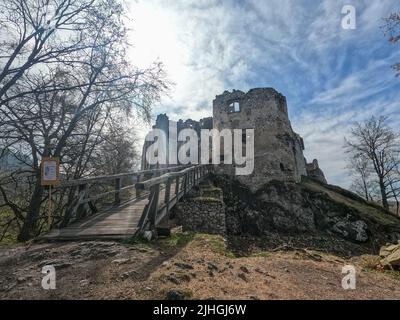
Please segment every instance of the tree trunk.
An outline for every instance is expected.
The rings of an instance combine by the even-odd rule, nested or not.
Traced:
[[[364,178],[362,178],[364,190],[366,200],[369,201],[370,201],[369,196],[368,188],[366,182]]]
[[[32,239],[36,234],[36,228],[38,219],[40,214],[40,210],[43,193],[43,186],[41,186],[40,179],[37,179],[33,193],[30,202],[28,211],[22,227],[20,232],[18,236],[18,241],[26,241]]]
[[[381,195],[382,201],[382,206],[387,210],[389,210],[389,205],[387,199],[386,189],[383,178],[380,177],[379,179],[379,183]]]

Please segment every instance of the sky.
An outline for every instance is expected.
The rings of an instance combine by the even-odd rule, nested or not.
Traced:
[[[346,155],[343,148],[344,138],[355,121],[363,121],[371,116],[387,115],[393,128],[398,129],[400,124],[400,78],[396,78],[391,66],[400,60],[400,47],[389,43],[383,32],[384,18],[393,12],[400,11],[400,3],[396,0],[320,0],[242,0],[127,0],[129,16],[133,20],[129,23],[131,48],[130,59],[138,66],[145,67],[155,60],[163,61],[169,78],[174,84],[169,96],[162,99],[153,109],[154,116],[160,113],[167,113],[171,120],[191,118],[195,120],[212,115],[212,100],[224,91],[235,89],[246,91],[255,87],[273,87],[287,97],[289,116],[294,130],[304,138],[306,158],[309,162],[316,157],[330,183],[347,187],[351,184],[346,166]],[[356,30],[342,29],[343,5],[352,5],[356,10]]]

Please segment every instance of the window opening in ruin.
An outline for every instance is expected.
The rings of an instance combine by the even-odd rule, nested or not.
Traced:
[[[280,162],[280,167],[281,171],[285,171],[284,165],[281,163]]]
[[[220,163],[223,164],[224,162],[224,155],[221,155],[220,158]]]
[[[229,112],[231,113],[235,113],[240,112],[240,105],[238,101],[236,101],[231,103],[230,102],[229,108]]]

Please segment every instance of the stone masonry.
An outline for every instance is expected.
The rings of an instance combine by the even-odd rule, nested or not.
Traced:
[[[323,172],[319,167],[318,160],[316,159],[314,159],[312,163],[309,163],[306,165],[307,175],[312,178],[321,182],[322,183],[326,184],[327,182]]]
[[[193,231],[214,234],[226,235],[226,226],[225,205],[223,201],[223,197],[222,190],[206,182],[202,184],[194,190],[182,201],[178,203],[174,210],[178,224],[182,226],[185,231]]]
[[[213,117],[206,118],[196,121],[189,119],[184,121],[180,119],[177,123],[177,131],[187,128],[191,128],[197,131],[199,138],[201,129],[254,129],[254,170],[252,174],[234,177],[246,185],[254,192],[267,183],[274,180],[297,183],[301,181],[301,176],[308,176],[326,184],[326,180],[317,160],[308,165],[303,155],[304,143],[302,137],[293,131],[289,118],[286,99],[283,95],[272,88],[253,88],[246,93],[240,90],[226,91],[220,95],[217,95],[213,102]],[[215,166],[215,173],[235,176],[235,164],[223,164],[223,156],[221,156],[221,164]],[[164,130],[168,139],[169,117],[165,114],[159,114],[153,127]],[[144,157],[148,142],[143,147],[142,169],[148,169]],[[242,145],[247,140],[242,138]]]
[[[277,180],[291,182],[299,182],[302,175],[307,175],[305,160],[303,154],[304,146],[303,139],[293,131],[288,116],[287,106],[285,97],[272,88],[256,88],[245,93],[239,90],[225,91],[222,95],[218,95],[213,102],[213,126],[217,129],[254,129],[254,170],[251,175],[235,177],[254,191],[271,180]],[[223,165],[219,167],[219,173],[234,175],[234,166]]]

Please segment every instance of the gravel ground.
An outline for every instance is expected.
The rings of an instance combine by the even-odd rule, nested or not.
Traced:
[[[257,248],[245,255],[238,256],[227,250],[224,239],[218,236],[186,234],[180,234],[150,244],[140,243],[126,244],[114,242],[85,242],[23,245],[0,249],[0,299],[268,299],[400,299],[400,273],[370,270],[365,264],[374,257],[366,256],[357,256],[346,258],[326,252],[299,248],[280,247],[263,251]],[[356,267],[356,290],[346,290],[342,289],[342,267],[350,264]],[[44,290],[41,285],[43,275],[41,272],[44,265],[54,265],[56,272],[56,290]]]

